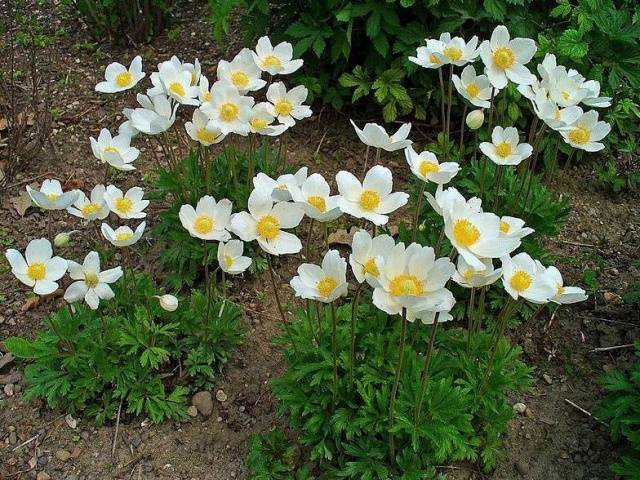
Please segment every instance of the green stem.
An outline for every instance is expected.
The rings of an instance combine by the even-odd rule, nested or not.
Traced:
[[[504,170],[504,165],[498,165],[496,174],[494,195],[493,210],[495,212],[498,206],[503,174]]]
[[[471,337],[473,325],[473,320],[475,300],[475,293],[476,289],[472,287],[470,293],[470,295],[467,310],[467,319],[468,323],[467,332],[467,353],[470,353]]]
[[[268,268],[270,275],[272,286],[278,309],[286,331],[289,338],[295,354],[298,355],[298,350],[295,343],[289,324],[284,313],[284,312],[279,295],[277,285],[276,286],[275,274],[272,262],[271,255],[267,253]]]
[[[360,283],[357,288],[352,301],[351,322],[351,338],[350,361],[350,375],[351,383],[354,383],[355,352],[356,334],[357,306],[358,306],[359,296],[363,285],[364,284]]]
[[[212,295],[211,290],[211,282],[209,273],[208,256],[208,251],[207,244],[205,240],[203,240],[203,262],[205,277],[205,288],[207,295],[207,301],[205,313],[205,330],[204,339],[206,343],[208,341],[210,312]]]
[[[427,182],[423,181],[420,189],[418,197],[416,203],[416,207],[415,214],[413,219],[412,234],[412,242],[416,242],[418,227],[418,221],[421,210],[422,202],[422,198],[423,198]]]
[[[415,409],[415,421],[417,425],[424,401],[424,398],[429,376],[429,370],[434,346],[439,316],[436,314],[432,328],[427,351],[425,358],[421,375],[421,380],[419,392],[418,402]]]
[[[399,355],[396,367],[394,382],[391,394],[389,409],[389,444],[390,458],[392,463],[395,463],[395,450],[393,430],[393,426],[395,415],[395,403],[401,375],[404,357],[406,331],[407,327],[407,313],[406,308],[402,308],[402,318],[400,338]]]
[[[333,364],[333,399],[334,407],[336,402],[338,385],[337,380],[337,360],[336,329],[336,310],[334,302],[330,302],[331,312],[331,341]]]

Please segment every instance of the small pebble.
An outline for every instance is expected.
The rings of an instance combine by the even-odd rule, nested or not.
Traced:
[[[513,405],[513,410],[517,413],[522,414],[526,411],[527,407],[524,403],[518,402]]]
[[[55,453],[56,458],[61,461],[64,462],[68,460],[71,456],[70,452],[66,450],[57,450]]]

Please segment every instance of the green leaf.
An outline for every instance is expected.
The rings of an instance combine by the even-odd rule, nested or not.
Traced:
[[[389,43],[386,34],[380,32],[373,40],[373,45],[376,50],[381,56],[386,57],[389,51]]]
[[[486,11],[494,20],[503,21],[505,17],[506,11],[506,6],[503,0],[484,0],[483,5]]]
[[[558,40],[557,45],[557,51],[559,55],[567,56],[573,60],[578,61],[587,55],[589,48],[587,43],[582,40],[582,36],[576,29],[569,29],[564,31]]]
[[[37,350],[36,349],[31,342],[23,338],[17,337],[11,337],[4,340],[4,344],[7,349],[16,357],[21,358],[36,358],[37,354]]]

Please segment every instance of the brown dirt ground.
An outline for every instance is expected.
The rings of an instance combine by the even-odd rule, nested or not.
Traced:
[[[552,186],[574,206],[562,235],[548,242],[548,247],[558,258],[568,282],[580,283],[586,267],[598,271],[600,288],[585,305],[559,309],[548,332],[543,327],[550,319],[542,318],[525,329],[520,339],[527,361],[536,368],[536,384],[531,392],[512,400],[524,402],[532,413],[515,418],[505,436],[505,458],[491,475],[482,475],[470,465],[453,465],[442,469],[450,478],[537,479],[591,480],[613,478],[607,466],[618,456],[603,425],[566,403],[567,399],[591,412],[602,393],[596,379],[606,370],[629,366],[633,356],[628,348],[599,354],[590,351],[596,347],[633,343],[640,331],[639,313],[616,303],[614,294],[622,294],[639,273],[631,263],[639,257],[637,237],[640,230],[637,196],[610,196],[593,187],[593,164],[584,164],[557,175]],[[216,401],[212,416],[154,426],[140,418],[127,418],[121,423],[114,458],[110,457],[115,425],[96,428],[89,419],[82,419],[75,431],[67,426],[62,411],[51,412],[40,402],[26,402],[19,391],[10,396],[0,392],[0,478],[14,479],[35,478],[37,472],[46,472],[54,479],[152,478],[225,480],[249,478],[245,463],[248,437],[255,432],[266,432],[286,423],[277,417],[268,379],[284,371],[282,356],[270,340],[278,331],[278,320],[269,294],[264,301],[256,300],[255,291],[270,292],[265,276],[238,282],[233,296],[247,307],[245,319],[250,328],[248,338],[220,377],[217,386],[229,396],[224,403]],[[96,171],[88,140],[103,128],[118,129],[121,107],[134,104],[133,94],[111,97],[97,95],[92,90],[105,65],[111,61],[128,61],[139,51],[102,45],[85,47],[86,31],[75,19],[60,14],[57,7],[33,10],[51,33],[65,29],[44,52],[49,61],[42,63],[41,72],[50,81],[52,107],[58,114],[51,140],[55,147],[22,167],[14,182],[23,182],[3,192],[0,201],[0,243],[3,248],[16,245],[20,248],[43,231],[45,217],[31,208],[22,218],[10,203],[31,179],[53,172],[55,177],[86,190],[102,180],[102,171]],[[319,150],[316,169],[331,174],[347,165],[353,169],[362,163],[362,149],[344,116],[324,110],[294,129],[287,145],[292,164],[308,163]],[[173,54],[188,61],[198,56],[209,79],[219,58],[228,58],[240,49],[239,35],[230,35],[221,46],[211,40],[206,7],[193,2],[180,12],[172,41],[165,34],[142,48],[146,70]],[[23,312],[25,292],[4,268],[0,270],[0,339],[13,335],[35,336],[43,316],[57,306],[54,299]],[[87,250],[92,232],[83,230],[63,255],[77,258]],[[140,182],[145,163],[150,161],[148,151],[140,156],[139,170],[118,181],[121,186]],[[67,231],[79,227],[72,217],[58,215],[54,231]],[[296,266],[292,260],[278,267],[284,285]],[[403,175],[402,159],[397,155],[383,160]],[[21,373],[15,363],[3,368],[0,378]],[[74,454],[64,463],[53,455],[61,448]],[[39,459],[35,469],[28,463],[33,457]],[[15,448],[38,434],[37,440]],[[414,138],[421,143],[419,131]]]

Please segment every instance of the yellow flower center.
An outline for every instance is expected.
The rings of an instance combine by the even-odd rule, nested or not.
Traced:
[[[278,235],[280,231],[280,225],[278,219],[271,215],[266,215],[259,220],[256,227],[257,234],[267,240],[271,240],[275,239]]]
[[[572,130],[569,134],[569,139],[573,142],[577,144],[584,144],[589,142],[591,135],[590,131],[583,127],[579,127]]]
[[[501,233],[504,234],[508,234],[510,230],[510,226],[507,222],[503,221],[500,221],[499,228]]]
[[[133,236],[133,232],[124,231],[116,233],[115,238],[118,241],[126,241],[130,240]]]
[[[133,81],[133,76],[130,72],[126,71],[127,72],[122,72],[118,74],[115,78],[115,81],[118,86],[122,88],[128,87]]]
[[[565,290],[565,289],[562,285],[558,284],[556,288],[556,295],[558,295],[559,296],[564,294]]]
[[[182,84],[178,82],[172,82],[169,87],[169,91],[179,97],[184,97],[186,92]]]
[[[87,217],[94,214],[98,213],[101,209],[101,205],[100,205],[96,203],[87,203],[81,210],[82,215],[86,218]]]
[[[471,98],[475,98],[478,96],[480,89],[477,84],[473,83],[471,83],[465,87],[465,89],[468,94]]]
[[[234,262],[233,257],[232,257],[229,255],[224,255],[224,259],[227,269],[231,268]]]
[[[421,281],[416,278],[414,275],[402,274],[391,280],[390,285],[390,292],[392,296],[420,296],[424,291],[424,287]]]
[[[84,280],[87,287],[91,288],[95,288],[99,283],[99,281],[98,274],[94,272],[88,272],[84,274],[86,275]]]
[[[378,277],[380,272],[375,262],[375,258],[371,257],[363,264],[363,269],[365,273],[365,274],[369,274],[375,277]]]
[[[314,207],[321,213],[325,213],[326,211],[326,202],[324,198],[320,196],[310,196],[307,198],[307,202]]]
[[[496,154],[502,158],[505,158],[512,154],[513,150],[512,146],[510,143],[504,142],[497,145],[496,146]]]
[[[470,221],[466,219],[460,219],[455,222],[453,229],[453,235],[456,242],[465,247],[468,247],[472,245],[477,242],[480,236],[480,232],[478,228]]]
[[[419,169],[419,173],[424,177],[431,173],[435,173],[439,172],[439,165],[433,162],[426,161],[422,161],[420,164]]]
[[[34,262],[28,266],[27,270],[27,274],[32,280],[36,281],[44,279],[46,274],[46,268],[43,262]]]
[[[259,117],[253,117],[250,121],[250,123],[251,127],[255,130],[259,130],[263,129],[268,125],[267,121],[263,118]]]
[[[515,57],[513,52],[510,48],[506,47],[500,47],[494,52],[493,57],[494,64],[499,68],[503,70],[507,69],[513,65],[515,61]]]
[[[213,230],[215,222],[211,216],[207,215],[198,215],[194,220],[194,230],[198,233],[202,235],[208,234]]]
[[[199,128],[197,131],[197,137],[200,142],[205,143],[213,143],[217,137],[218,136],[214,133],[210,131],[205,128]]]
[[[54,202],[60,195],[56,193],[49,193],[45,195],[50,202]]]
[[[228,102],[221,105],[220,110],[220,117],[223,121],[228,122],[235,121],[238,117],[239,111],[239,107],[233,103]]]
[[[318,281],[316,288],[322,297],[327,297],[334,291],[337,286],[337,282],[334,278],[327,276]]]
[[[468,269],[464,272],[463,277],[465,280],[469,280],[474,277],[477,273],[477,271],[470,269]]]
[[[380,203],[380,197],[379,193],[373,190],[364,190],[361,194],[359,203],[361,208],[365,210],[370,211],[377,209]]]
[[[212,93],[209,91],[205,91],[202,96],[204,101],[207,102],[209,102],[212,98]]]
[[[570,99],[570,93],[567,91],[562,91],[561,94],[564,100],[567,101]]]
[[[133,201],[130,199],[126,197],[120,197],[115,200],[115,207],[117,211],[122,213],[124,214],[128,214],[132,211],[133,205]]]
[[[555,115],[554,116],[556,121],[560,121],[561,119],[561,114],[560,109],[556,109]]]
[[[276,113],[280,116],[289,116],[293,110],[293,106],[291,102],[285,99],[281,99],[274,105]]]
[[[193,71],[190,71],[191,78],[190,79],[190,85],[192,86],[196,85],[196,84],[198,80],[195,70],[191,70]]]
[[[429,56],[429,59],[430,63],[434,64],[438,64],[440,63],[438,58],[435,54],[431,53]]]
[[[273,55],[267,55],[263,60],[262,62],[264,67],[282,67],[282,62],[277,56]]]
[[[531,285],[532,281],[532,277],[526,271],[519,270],[511,277],[510,282],[511,287],[518,292],[526,291]]]
[[[457,61],[461,59],[463,55],[463,53],[461,49],[457,47],[453,46],[448,46],[450,47],[446,47],[443,51],[444,55],[452,61]]]
[[[237,71],[232,73],[231,78],[232,83],[237,87],[241,89],[242,89],[246,88],[249,84],[249,78],[247,74],[241,71]]]
[[[110,145],[103,149],[103,153],[112,153],[119,154],[120,152],[118,148],[114,146]]]

